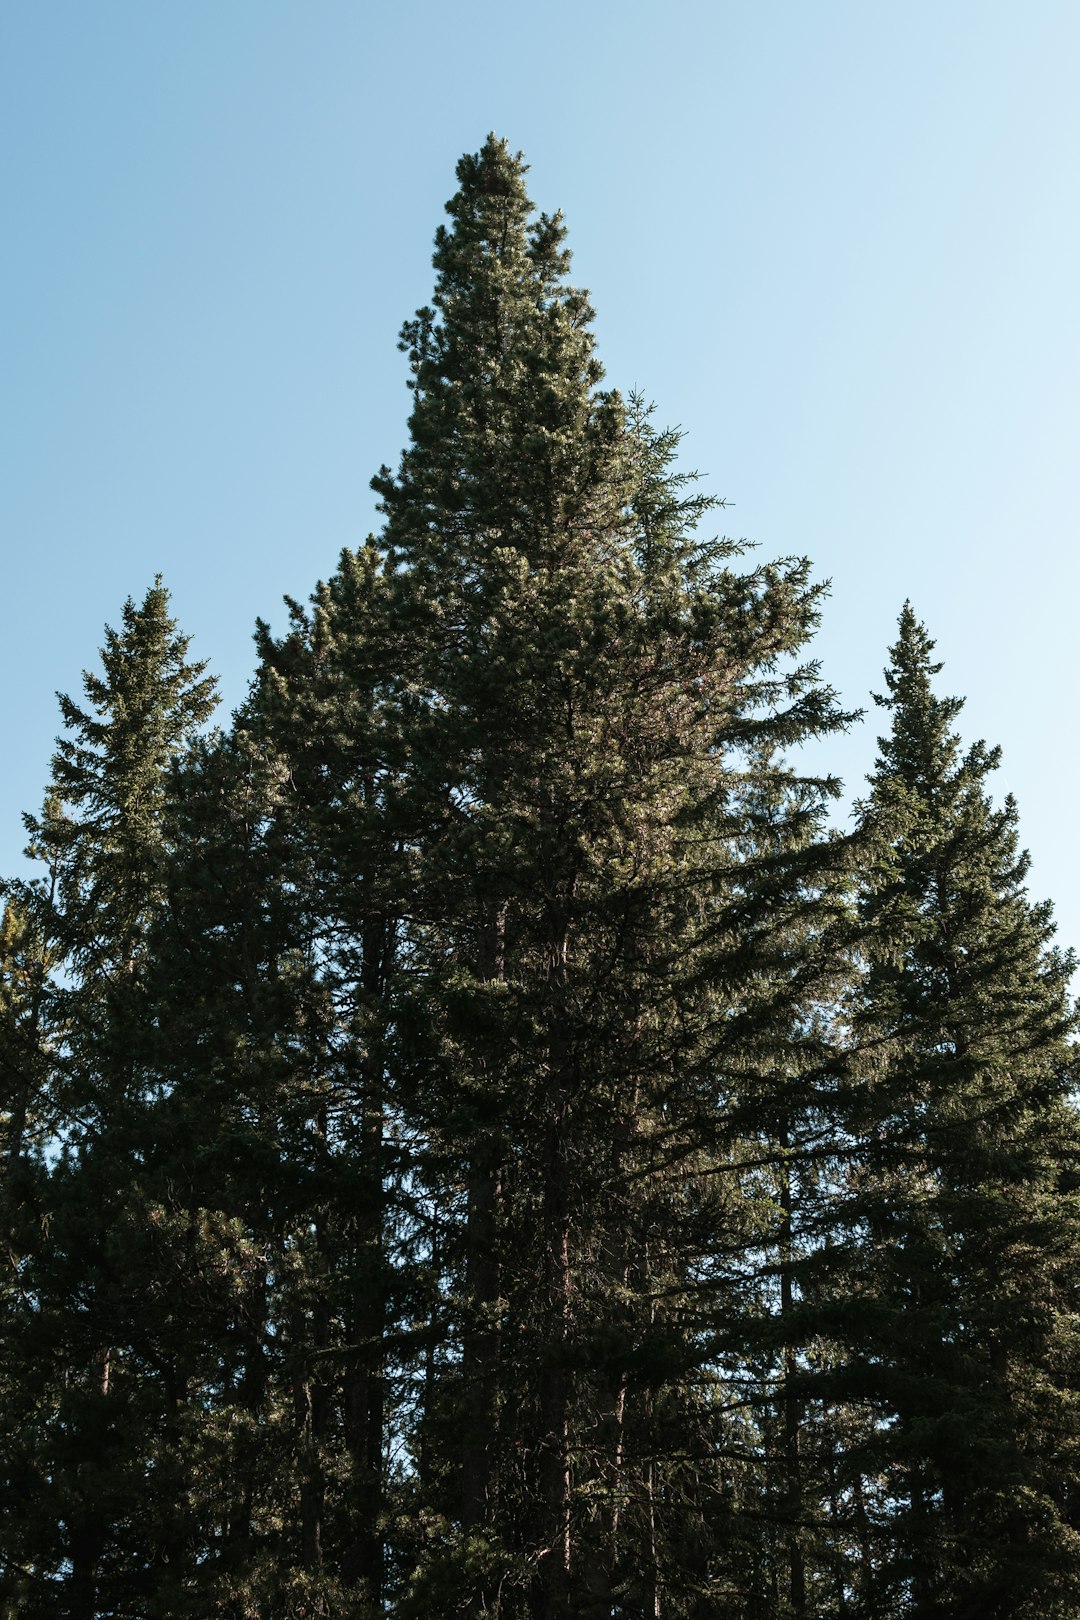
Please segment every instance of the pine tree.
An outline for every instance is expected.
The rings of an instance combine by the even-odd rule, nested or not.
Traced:
[[[395,1101],[388,1071],[389,1029],[402,912],[408,907],[407,864],[396,823],[395,800],[402,768],[397,715],[389,700],[403,648],[387,614],[387,580],[379,550],[370,541],[360,553],[344,552],[334,578],[316,589],[309,612],[291,602],[291,630],[279,643],[260,627],[261,664],[250,722],[287,763],[290,790],[284,808],[294,893],[302,899],[306,933],[326,1007],[318,1072],[323,1204],[316,1217],[322,1274],[311,1295],[315,1314],[323,1313],[321,1368],[326,1381],[327,1445],[339,1451],[347,1486],[322,1540],[324,1565],[338,1570],[344,1589],[381,1614],[387,1561],[386,1524],[392,1507],[383,1459],[387,1432],[405,1422],[401,1403],[393,1400],[398,1358],[388,1354],[388,1341],[404,1334],[413,1269],[399,1241],[405,1160],[396,1137]]]
[[[288,766],[256,737],[242,715],[230,736],[206,739],[193,749],[171,782],[168,813],[175,849],[166,869],[169,920],[152,937],[146,989],[150,1056],[160,1093],[147,1117],[141,1178],[158,1235],[158,1294],[167,1275],[169,1311],[160,1329],[174,1347],[176,1474],[185,1513],[173,1529],[184,1589],[155,1591],[161,1614],[341,1612],[316,1607],[327,1595],[320,1555],[325,1484],[322,1302],[316,1287],[325,1186],[325,1097],[326,995],[317,981],[302,889],[287,832]]]
[[[873,856],[864,866],[860,893],[865,969],[853,1009],[860,1062],[855,1112],[859,1149],[848,1216],[857,1256],[844,1277],[851,1362],[878,1417],[864,1473],[878,1476],[874,1573],[858,1613],[1003,1617],[1072,1615],[1080,1598],[1080,1546],[1074,1526],[1078,1434],[1075,1271],[1080,1233],[1075,1185],[1077,1122],[1072,1104],[1074,1019],[1066,992],[1074,958],[1053,948],[1050,908],[1027,899],[1013,800],[996,809],[987,786],[1000,754],[979,742],[964,752],[953,727],[962,702],[933,693],[932,641],[906,605],[880,702],[892,717],[860,816]]]
[[[23,1027],[34,1031],[29,1044],[32,1105],[39,1119],[33,1209],[22,1228],[33,1235],[20,1261],[22,1310],[12,1351],[20,1370],[17,1406],[6,1414],[38,1486],[16,1508],[31,1612],[91,1614],[114,1603],[119,1589],[135,1613],[140,1602],[129,1559],[151,1560],[140,1485],[162,1435],[162,1370],[147,1348],[141,1280],[125,1243],[140,1221],[132,1150],[152,1082],[143,1062],[141,1003],[148,934],[164,903],[165,785],[172,760],[212,711],[214,682],[186,658],[188,643],[168,614],[168,596],[158,579],[139,606],[126,602],[120,631],[107,628],[100,673],[83,676],[87,707],[60,697],[66,734],[59,738],[44,813],[27,821],[31,854],[46,864],[46,877],[11,886],[10,916],[33,943],[38,968]],[[41,1151],[46,1145],[52,1164],[41,1174]]]
[[[803,559],[752,566],[741,543],[704,536],[716,510],[640,398],[607,391],[559,217],[535,214],[521,161],[494,137],[465,159],[436,244],[434,300],[403,328],[413,398],[407,449],[373,481],[386,524],[273,633],[258,625],[258,672],[229,730],[202,737],[213,688],[175,627],[160,580],[124,617],[65,719],[44,811],[28,825],[45,877],[8,886],[0,939],[0,1200],[8,1238],[0,1287],[0,1608],[15,1618],[313,1620],[469,1616],[476,1620],[1065,1619],[1080,1606],[1077,1288],[1080,1162],[1068,956],[1053,950],[1049,909],[1028,902],[1012,801],[995,810],[987,788],[997,754],[953,735],[959,702],[933,695],[932,643],[906,608],[882,700],[893,717],[853,839],[825,833],[832,782],[805,773],[798,749],[847,720],[804,652],[823,596]]]
[[[391,807],[396,742],[381,697],[395,649],[387,642],[381,562],[372,546],[343,555],[338,573],[315,591],[310,610],[290,603],[291,628],[279,642],[259,626],[260,669],[230,734],[200,742],[172,774],[165,801],[171,853],[163,868],[168,914],[149,936],[143,1013],[158,1094],[144,1121],[140,1179],[156,1236],[156,1291],[171,1301],[159,1331],[173,1349],[175,1495],[185,1506],[170,1528],[180,1586],[157,1571],[151,1598],[164,1616],[217,1612],[288,1617],[381,1613],[388,1527],[398,1506],[384,1460],[388,1434],[409,1420],[400,1351],[412,1272],[400,1233],[405,1179],[386,1090],[387,1001],[406,864],[397,850]]]
[[[720,1471],[681,1462],[689,1422],[708,1453],[724,1420],[715,1355],[717,1314],[729,1310],[738,1262],[711,1268],[704,1230],[721,1209],[738,1221],[733,1145],[750,1120],[749,1088],[775,1085],[798,1007],[821,980],[823,949],[796,960],[789,941],[831,856],[814,843],[824,785],[798,781],[775,752],[839,721],[814,668],[778,670],[813,628],[818,598],[802,563],[738,572],[734,546],[693,535],[704,504],[671,471],[675,443],[600,385],[585,296],[569,287],[561,221],[532,215],[521,162],[494,140],[458,166],[460,187],[436,243],[436,299],[404,330],[415,390],[410,443],[397,474],[378,477],[398,611],[415,654],[414,684],[399,695],[409,763],[402,807],[415,855],[415,901],[401,1008],[402,1109],[426,1152],[420,1168],[443,1215],[440,1266],[446,1271],[452,1354],[437,1364],[424,1422],[439,1462],[421,1482],[420,1513],[446,1529],[415,1577],[410,1611],[520,1614],[679,1612],[724,1584],[733,1553],[721,1534],[692,1552],[685,1521],[707,1527],[729,1488]],[[760,796],[770,798],[768,850],[758,835]]]

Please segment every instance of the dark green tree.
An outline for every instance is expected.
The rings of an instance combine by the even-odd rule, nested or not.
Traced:
[[[301,906],[324,1009],[312,1083],[313,1125],[320,1147],[319,1203],[310,1213],[317,1239],[318,1268],[309,1288],[309,1331],[321,1385],[326,1449],[336,1454],[341,1490],[327,1509],[320,1558],[352,1599],[382,1614],[387,1560],[387,1525],[396,1507],[384,1463],[388,1437],[408,1421],[409,1398],[400,1396],[415,1356],[406,1349],[415,1331],[408,1182],[410,1157],[400,1139],[389,1053],[392,997],[403,914],[411,903],[408,853],[397,821],[402,765],[400,705],[393,700],[409,657],[388,611],[387,579],[381,553],[371,541],[360,552],[345,552],[333,579],[317,588],[308,611],[290,603],[291,631],[279,642],[260,627],[261,664],[250,715],[253,728],[287,765],[289,789],[282,810],[293,894]]]
[[[140,605],[127,601],[119,630],[107,629],[100,672],[84,675],[85,707],[60,697],[65,728],[53,759],[53,778],[41,817],[27,819],[31,855],[45,865],[45,876],[12,886],[8,919],[34,947],[17,996],[8,999],[21,1037],[23,1092],[11,1121],[11,1153],[37,1157],[31,1209],[23,1199],[18,1332],[10,1350],[20,1376],[4,1429],[18,1437],[15,1461],[36,1485],[14,1504],[29,1613],[140,1612],[132,1561],[153,1562],[153,1512],[145,1486],[148,1468],[162,1470],[164,1372],[147,1337],[143,1280],[125,1249],[139,1222],[136,1156],[139,1123],[155,1084],[145,1062],[143,995],[148,936],[164,905],[168,838],[164,805],[170,764],[212,712],[214,682],[186,658],[188,643],[168,613],[168,595],[158,579]],[[39,1121],[32,1145],[25,1134],[31,1114]],[[42,1174],[42,1152],[52,1161]]]
[[[435,248],[435,297],[402,331],[413,397],[407,449],[373,481],[386,524],[273,633],[259,624],[256,679],[228,731],[200,736],[214,697],[157,584],[107,639],[81,705],[68,699],[44,812],[27,823],[43,877],[7,887],[0,936],[0,1213],[0,1606],[9,1620],[333,1620],[616,1620],[1064,1620],[1080,1607],[1077,1337],[1080,1152],[1068,956],[1053,951],[1049,910],[1027,900],[1013,808],[988,797],[996,754],[953,735],[959,703],[933,695],[932,645],[907,608],[882,700],[893,719],[852,838],[826,832],[832,783],[801,768],[806,743],[846,722],[804,651],[821,605],[805,559],[752,566],[741,543],[705,537],[716,510],[640,398],[603,389],[587,296],[571,285],[562,220],[534,212],[521,159],[494,137],[464,160]]]
[[[876,1415],[865,1458],[875,1529],[872,1576],[865,1572],[858,1614],[975,1617],[1066,1616],[1080,1603],[1080,1545],[1075,1528],[1078,1419],[1074,1320],[1078,1247],[1074,1018],[1067,992],[1074,959],[1054,948],[1050,907],[1028,900],[1014,802],[995,807],[987,784],[1000,755],[980,742],[965,751],[953,727],[962,702],[934,694],[933,642],[906,605],[880,702],[892,717],[860,816],[868,853],[859,884],[865,967],[853,1005],[858,1080],[853,1102],[857,1155],[847,1213],[855,1256],[842,1278],[852,1364]]]
[[[402,1115],[426,1150],[418,1169],[442,1215],[449,1340],[436,1367],[419,1443],[434,1460],[421,1476],[416,1518],[435,1527],[432,1556],[420,1561],[407,1611],[504,1614],[682,1613],[723,1588],[736,1556],[724,1469],[686,1461],[688,1424],[703,1455],[719,1455],[727,1405],[719,1395],[717,1313],[730,1313],[749,1239],[732,1155],[786,1066],[798,1009],[821,988],[829,954],[821,944],[795,957],[833,853],[814,841],[827,785],[797,779],[778,752],[840,721],[813,668],[784,667],[814,627],[819,596],[802,562],[740,570],[735,546],[694,535],[708,506],[672,469],[675,437],[656,434],[641,408],[601,391],[585,296],[569,286],[562,222],[532,213],[520,161],[495,139],[458,166],[460,186],[436,242],[436,298],[405,330],[414,394],[410,441],[397,474],[379,475],[398,614],[415,661],[399,698],[409,763],[401,805],[415,858],[407,969],[398,1016]],[[709,1254],[711,1224],[728,1216],[741,1231],[722,1264]]]
[[[326,1305],[320,1286],[326,1185],[326,1051],[330,1043],[328,998],[318,979],[301,875],[304,853],[294,851],[287,829],[288,766],[251,731],[244,715],[228,736],[201,741],[173,774],[168,809],[176,847],[167,869],[168,919],[152,939],[147,991],[151,1060],[161,1092],[148,1116],[141,1181],[161,1239],[155,1262],[169,1307],[159,1330],[175,1350],[178,1497],[186,1510],[175,1526],[181,1582],[176,1590],[159,1583],[154,1597],[163,1615],[340,1613],[333,1581],[324,1579],[321,1552],[327,1479],[325,1373],[317,1358],[326,1348]]]
[[[290,629],[280,641],[259,626],[260,670],[230,733],[195,746],[172,774],[166,801],[171,850],[165,869],[168,914],[149,939],[146,1004],[150,1059],[160,1093],[147,1117],[142,1181],[161,1237],[157,1262],[170,1282],[171,1318],[162,1328],[177,1347],[178,1494],[187,1510],[174,1529],[182,1583],[154,1589],[161,1613],[291,1617],[380,1614],[398,1469],[386,1467],[390,1439],[408,1422],[411,1319],[407,1159],[396,1137],[387,1075],[388,1001],[406,863],[393,828],[394,759],[400,751],[384,696],[395,649],[388,639],[382,560],[372,546],[343,556],[338,571],[305,608],[290,603]]]

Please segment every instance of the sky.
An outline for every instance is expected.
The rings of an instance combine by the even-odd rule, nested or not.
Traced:
[[[1016,794],[1034,897],[1054,899],[1062,944],[1080,945],[1080,892],[1073,810],[1080,797],[1076,748],[1080,357],[1080,6],[1071,0],[911,0],[902,7],[854,0],[605,0],[363,3],[353,0],[0,0],[0,533],[4,596],[0,874],[23,870],[21,812],[39,807],[59,722],[55,691],[74,693],[123,603],[163,574],[180,623],[220,678],[225,718],[247,690],[255,616],[283,625],[282,595],[305,596],[378,523],[368,479],[403,448],[408,402],[398,328],[431,293],[430,245],[460,157],[494,131],[526,154],[536,204],[566,216],[576,281],[591,288],[608,383],[655,400],[658,420],[684,429],[683,458],[727,502],[724,532],[755,543],[760,558],[805,554],[832,587],[814,650],[846,708],[869,708],[866,721],[814,753],[814,765],[846,779],[846,804],[860,793],[882,722],[871,703],[905,597],[937,638],[942,690],[966,697],[962,733],[1003,746],[996,791]]]

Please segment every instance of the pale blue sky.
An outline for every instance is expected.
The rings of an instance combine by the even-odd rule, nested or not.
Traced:
[[[566,211],[577,279],[592,289],[609,381],[644,391],[686,434],[686,457],[733,503],[727,527],[771,555],[806,553],[835,586],[816,651],[849,706],[867,704],[906,595],[937,638],[948,690],[966,694],[965,734],[999,742],[1034,860],[1031,890],[1056,900],[1063,942],[1080,944],[1080,895],[1072,807],[1080,797],[1073,734],[1079,684],[1076,639],[1080,322],[1080,6],[1073,0],[912,0],[904,6],[853,0],[501,5],[486,0],[389,6],[322,0],[0,0],[0,519],[6,588],[0,872],[19,865],[21,808],[37,808],[57,723],[54,689],[74,689],[124,599],[163,572],[180,618],[236,703],[249,677],[254,616],[278,620],[282,592],[303,596],[374,523],[369,475],[400,452],[408,406],[396,330],[430,291],[430,243],[460,155],[493,129],[527,152],[536,202]],[[820,758],[857,792],[874,755],[875,717]]]

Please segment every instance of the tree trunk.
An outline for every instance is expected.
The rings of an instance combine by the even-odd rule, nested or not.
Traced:
[[[498,1253],[498,1214],[501,1197],[501,1140],[493,1133],[486,1133],[475,1155],[470,1172],[467,1218],[467,1287],[471,1321],[463,1336],[464,1424],[462,1462],[462,1512],[466,1529],[480,1529],[490,1522],[493,1463],[496,1443],[496,1410],[499,1327],[493,1317],[501,1283]]]
[[[571,1463],[569,1425],[570,1374],[568,1361],[571,1291],[570,1256],[570,1197],[568,1153],[568,1121],[571,1086],[571,1062],[562,1021],[556,1013],[550,1026],[550,1065],[555,1111],[548,1117],[543,1146],[543,1218],[544,1316],[540,1338],[544,1359],[540,1377],[540,1483],[543,1536],[533,1603],[534,1620],[560,1620],[568,1613],[571,1570]],[[565,949],[557,959],[557,972],[565,967]]]
[[[86,1479],[82,1498],[71,1517],[69,1536],[71,1571],[67,1584],[67,1620],[95,1620],[98,1613],[98,1584],[99,1570],[108,1535],[107,1506],[95,1495],[94,1482],[100,1458],[86,1458]],[[103,1404],[110,1402],[112,1347],[105,1347],[101,1352],[96,1374],[97,1384],[96,1395]]]
[[[324,1382],[309,1372],[294,1385],[294,1418],[300,1478],[300,1545],[302,1566],[308,1573],[316,1573],[322,1568],[322,1540],[325,1486],[323,1463],[328,1411],[328,1392]],[[314,1311],[311,1329],[312,1345],[316,1352],[327,1348],[329,1320],[325,1299],[320,1299]],[[299,1312],[294,1322],[294,1341],[307,1363],[312,1359],[306,1343],[307,1325]],[[321,1359],[315,1361],[316,1368],[323,1365]]]
[[[791,1321],[794,1302],[793,1277],[793,1192],[789,1158],[790,1141],[786,1129],[780,1139],[783,1160],[781,1170],[781,1315],[785,1327],[783,1355],[783,1412],[784,1512],[788,1569],[788,1604],[793,1620],[805,1620],[807,1605],[805,1561],[801,1538],[801,1525],[804,1509],[800,1448],[801,1404],[795,1393],[797,1373],[797,1351]]]
[[[374,1612],[382,1612],[386,1547],[382,1521],[384,1483],[383,1450],[386,1399],[382,1343],[386,1332],[385,1177],[385,1116],[382,1011],[394,950],[394,927],[388,918],[381,914],[365,923],[362,951],[361,987],[372,1021],[363,1061],[363,1119],[358,1188],[357,1288],[350,1312],[350,1337],[360,1348],[343,1384],[345,1435],[352,1466],[353,1508],[342,1568],[348,1583],[361,1582]]]
[[[490,1129],[480,1133],[469,1170],[466,1228],[466,1283],[469,1317],[463,1336],[463,1372],[462,1517],[467,1531],[489,1527],[494,1517],[493,1472],[497,1440],[497,1407],[500,1330],[496,1315],[502,1282],[499,1252],[499,1231],[504,1149],[501,1131]],[[489,983],[504,977],[505,905],[492,912],[481,929],[478,969],[482,980]]]

